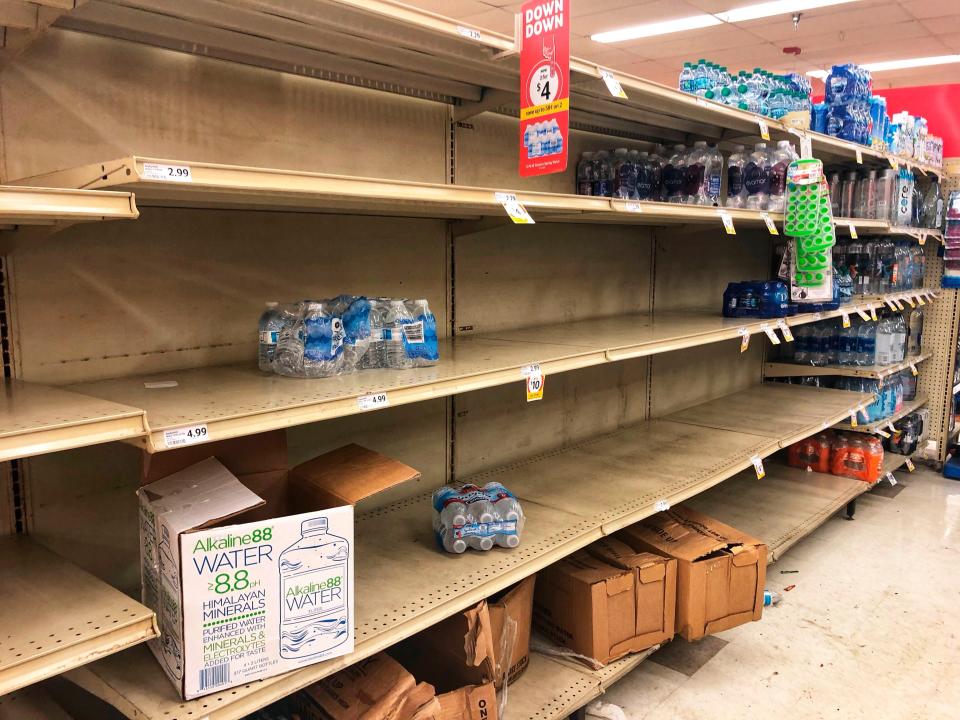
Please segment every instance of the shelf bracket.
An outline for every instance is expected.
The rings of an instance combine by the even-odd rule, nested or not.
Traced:
[[[485,87],[482,91],[482,98],[478,101],[465,101],[453,108],[453,118],[455,122],[463,121],[480,114],[493,110],[502,105],[509,104],[516,101],[519,94],[509,91]]]

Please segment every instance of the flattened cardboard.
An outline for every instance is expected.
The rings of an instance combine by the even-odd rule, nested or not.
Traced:
[[[440,720],[497,720],[498,712],[495,687],[492,682],[477,686],[469,686],[437,696],[440,707]]]
[[[763,542],[719,521],[681,505],[650,517],[617,533],[616,537],[624,541],[635,550],[656,553],[678,560],[677,605],[676,619],[677,632],[688,640],[694,640],[762,617],[767,548]]]
[[[290,472],[292,503],[331,507],[345,504],[356,505],[359,501],[385,489],[401,483],[421,478],[420,472],[396,460],[351,443],[294,467]]]
[[[525,579],[511,588],[501,598],[488,600],[488,606],[496,664],[496,685],[498,690],[502,683],[504,659],[501,655],[501,636],[506,618],[512,618],[517,624],[513,650],[508,662],[507,679],[508,684],[513,682],[519,677],[529,664],[529,651],[534,591],[536,575]]]
[[[669,621],[670,603],[663,604],[673,593],[665,586],[675,580],[668,563],[656,558],[642,557],[637,559],[650,583],[638,587],[640,567],[625,561],[626,567],[616,567],[583,549],[539,572],[534,601],[534,625],[555,642],[604,664],[632,652],[643,650],[672,636],[673,622]],[[635,559],[636,555],[628,550],[623,554]],[[650,612],[657,616],[651,620]]]

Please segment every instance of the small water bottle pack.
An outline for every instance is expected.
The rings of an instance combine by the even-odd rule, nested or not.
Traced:
[[[485,551],[496,545],[507,548],[513,548],[519,545],[525,520],[521,504],[501,483],[491,482],[482,487],[468,484],[458,489],[448,486],[442,487],[433,492],[433,527],[438,545],[449,553],[462,554],[468,547]]]
[[[436,320],[425,299],[414,300],[341,295],[336,298],[285,304],[269,303],[259,322],[259,366],[261,370],[291,377],[325,377],[376,368],[405,369],[432,365],[439,359]]]

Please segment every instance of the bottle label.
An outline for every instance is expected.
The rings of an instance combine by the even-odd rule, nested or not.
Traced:
[[[593,195],[594,183],[590,181],[580,181],[577,185],[577,194],[587,196]]]
[[[611,193],[610,181],[605,179],[595,181],[593,185],[593,195],[601,197],[609,197]]]
[[[283,606],[283,622],[299,621],[304,619],[340,611],[346,607],[346,563],[339,563],[322,568],[282,577]],[[284,569],[285,560],[281,560],[280,566],[281,574]]]
[[[704,179],[704,165],[695,163],[686,167],[684,174],[684,193],[687,195],[698,195]]]
[[[770,194],[779,196],[784,194],[786,185],[786,177],[788,164],[785,162],[779,162],[772,166],[769,175],[769,190]]]
[[[259,342],[263,345],[277,345],[279,338],[279,331],[261,331],[259,334]]]
[[[719,197],[721,186],[721,177],[719,173],[715,173],[710,175],[708,179],[707,190],[710,197],[715,199]]]
[[[685,178],[683,168],[676,168],[671,165],[667,165],[663,171],[663,185],[666,190],[668,195],[677,195],[681,193],[683,189]]]
[[[741,168],[737,166],[732,166],[728,168],[728,196],[732,196],[739,195],[743,188],[743,172]]]
[[[744,175],[744,184],[749,194],[753,195],[767,192],[769,188],[769,170],[753,162],[746,164]]]

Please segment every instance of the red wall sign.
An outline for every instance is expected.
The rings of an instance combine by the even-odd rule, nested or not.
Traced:
[[[569,0],[533,0],[522,5],[520,72],[520,175],[526,177],[561,172],[567,168],[569,127]]]

